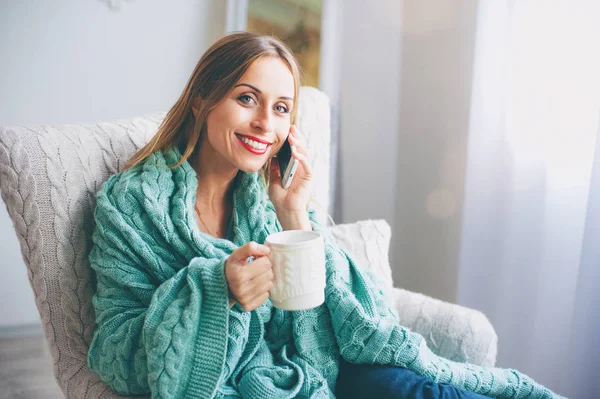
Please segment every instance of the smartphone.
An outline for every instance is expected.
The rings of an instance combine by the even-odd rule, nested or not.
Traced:
[[[299,163],[298,159],[292,158],[291,146],[287,138],[286,139],[280,151],[277,154],[276,159],[277,159],[281,175],[281,184],[284,189],[288,189],[296,172]]]

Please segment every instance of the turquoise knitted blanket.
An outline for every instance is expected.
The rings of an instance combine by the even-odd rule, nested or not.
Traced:
[[[213,238],[198,229],[194,211],[197,183],[195,170],[186,162],[171,171],[167,166],[175,163],[181,155],[177,150],[155,153],[142,164],[111,177],[98,193],[95,214],[96,223],[90,260],[97,275],[97,292],[93,299],[96,314],[97,326],[88,354],[88,366],[119,394],[126,395],[151,393],[153,398],[333,398],[340,356],[351,363],[392,365],[405,367],[439,382],[449,383],[488,396],[502,398],[554,398],[559,396],[515,370],[483,367],[449,361],[432,353],[421,336],[401,326],[370,274],[358,268],[350,255],[336,246],[326,230],[313,221],[313,229],[324,232],[326,244],[326,303],[315,309],[291,312],[277,309],[268,301],[252,312],[245,312],[239,305],[229,308],[224,266],[227,257],[238,247],[250,241],[264,243],[266,236],[282,229],[257,173],[243,173],[235,189],[231,240]]]

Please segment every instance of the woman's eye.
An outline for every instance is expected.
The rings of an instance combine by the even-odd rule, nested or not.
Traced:
[[[251,96],[247,95],[242,95],[238,97],[238,100],[246,104],[250,104],[255,101],[254,100]]]
[[[278,105],[277,107],[276,105],[276,110],[281,113],[287,113],[289,112],[288,108],[282,105]]]

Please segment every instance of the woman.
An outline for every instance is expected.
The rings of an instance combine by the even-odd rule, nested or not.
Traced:
[[[401,327],[368,273],[357,268],[351,256],[337,247],[326,233],[327,288],[325,304],[307,311],[287,312],[274,308],[268,299],[273,276],[264,239],[272,232],[291,229],[322,230],[307,210],[312,179],[304,144],[293,124],[297,108],[299,69],[290,51],[275,38],[240,32],[218,40],[202,57],[184,91],[163,122],[154,138],[131,159],[125,170],[108,179],[98,194],[95,215],[96,223],[90,260],[99,280],[94,302],[98,326],[88,354],[88,366],[121,395],[152,393],[153,397],[178,398],[230,397],[266,398],[307,397],[372,397],[451,398],[513,397],[550,398],[557,395],[516,371],[484,368],[441,359],[429,351],[422,337]],[[282,189],[277,162],[270,162],[287,139],[300,166],[289,190]]]

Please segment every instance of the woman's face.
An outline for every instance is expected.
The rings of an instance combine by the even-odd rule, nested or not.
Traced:
[[[254,172],[260,170],[270,158],[274,156],[286,140],[290,129],[290,115],[294,99],[294,78],[286,63],[279,58],[271,57],[262,57],[252,63],[236,84],[232,91],[208,114],[206,125],[207,132],[206,138],[210,146],[228,162],[237,169],[247,172]]]

